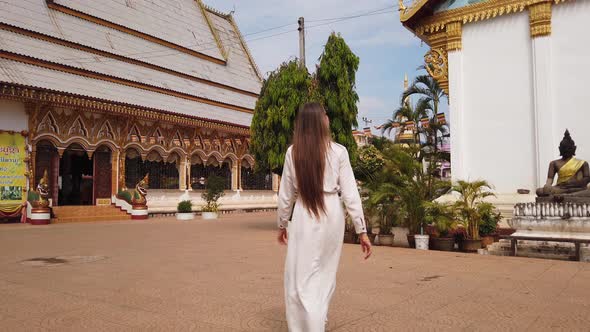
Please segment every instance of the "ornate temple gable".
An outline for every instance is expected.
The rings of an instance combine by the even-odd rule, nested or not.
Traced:
[[[171,146],[178,147],[184,147],[184,142],[182,137],[178,131],[177,129],[176,133],[175,133],[171,143]]]
[[[88,130],[87,130],[83,120],[82,119],[81,115],[78,115],[74,120],[71,125],[68,131],[68,135],[71,136],[77,136],[88,137]]]
[[[22,101],[26,103],[41,103],[55,107],[78,108],[94,112],[105,112],[110,114],[123,116],[124,119],[147,119],[196,128],[213,129],[235,134],[249,135],[249,128],[233,124],[185,116],[177,114],[173,114],[160,110],[138,107],[77,96],[75,96],[65,93],[58,93],[41,89],[35,89],[9,84],[2,84],[0,87],[0,96],[6,99]]]
[[[105,119],[96,136],[98,140],[102,139],[106,139],[115,140],[115,135],[111,125],[108,119]]]
[[[36,132],[39,133],[53,133],[59,135],[59,128],[56,121],[54,117],[49,110],[42,119],[40,123],[38,124]]]
[[[231,139],[227,138],[225,139],[224,139],[221,147],[221,151],[223,154],[234,153],[235,155],[235,150]]]
[[[132,126],[129,132],[127,137],[129,142],[138,143],[140,143],[141,133],[138,128],[137,124],[136,124]]]

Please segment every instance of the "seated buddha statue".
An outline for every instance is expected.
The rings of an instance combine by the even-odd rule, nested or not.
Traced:
[[[590,169],[589,165],[586,161],[580,160],[575,158],[576,147],[575,143],[572,139],[568,130],[566,130],[563,139],[560,143],[559,148],[560,154],[562,158],[557,160],[551,161],[549,165],[547,181],[544,187],[537,189],[537,196],[573,195],[589,193],[587,186],[590,181]],[[557,175],[557,183],[553,185],[555,175]]]

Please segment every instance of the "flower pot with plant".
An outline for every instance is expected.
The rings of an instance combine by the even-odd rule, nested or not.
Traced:
[[[211,175],[206,180],[205,191],[202,196],[206,203],[201,210],[203,219],[210,220],[218,218],[219,205],[218,200],[224,195],[225,183],[225,179],[219,176]]]
[[[497,232],[498,223],[501,221],[502,217],[500,213],[496,211],[495,207],[490,203],[482,203],[481,209],[481,222],[479,226],[479,231],[480,237],[482,241],[482,245],[485,249],[489,245],[494,243],[498,237]]]
[[[180,202],[179,202],[177,206],[177,215],[176,213],[177,220],[181,220],[185,221],[194,219],[195,214],[192,211],[192,202],[189,200],[185,200]]]
[[[443,204],[435,202],[431,202],[426,205],[425,218],[428,223],[434,225],[434,231],[431,240],[432,247],[430,249],[442,251],[453,251],[455,243],[455,239],[451,232],[457,227],[457,223],[455,219],[455,214],[452,206],[447,204]]]
[[[482,221],[482,216],[489,207],[483,200],[487,197],[494,196],[491,191],[491,187],[486,181],[482,180],[471,182],[459,180],[453,187],[453,191],[459,194],[459,199],[455,202],[454,207],[458,218],[458,222],[465,228],[465,236],[461,243],[462,250],[468,252],[473,252],[482,248],[481,239],[479,235],[479,227]]]

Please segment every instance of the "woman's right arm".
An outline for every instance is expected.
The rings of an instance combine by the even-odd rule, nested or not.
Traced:
[[[286,229],[290,220],[296,194],[295,193],[295,187],[294,183],[295,179],[295,175],[293,174],[292,163],[291,148],[289,148],[286,153],[284,166],[279,189],[278,198],[278,227],[281,229]]]

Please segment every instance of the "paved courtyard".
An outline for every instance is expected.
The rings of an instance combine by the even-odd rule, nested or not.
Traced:
[[[285,248],[275,243],[274,213],[228,214],[217,221],[178,222],[172,218],[157,218],[144,222],[130,221],[106,223],[68,224],[44,226],[0,225],[0,331],[286,331],[282,289],[282,270]],[[585,263],[419,251],[399,248],[376,247],[373,258],[363,262],[358,245],[345,245],[338,280],[338,285],[329,316],[329,331],[427,331],[458,330],[497,331],[520,330],[590,330],[590,264]],[[58,257],[48,261],[30,259]]]

